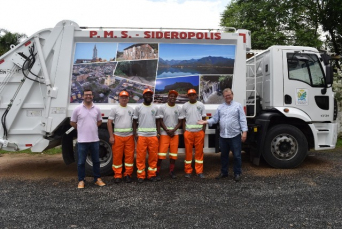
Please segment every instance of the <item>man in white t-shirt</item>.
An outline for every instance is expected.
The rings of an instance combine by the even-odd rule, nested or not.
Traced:
[[[125,169],[124,176],[126,183],[130,183],[132,174],[133,173],[134,153],[135,144],[134,141],[132,123],[132,119],[134,111],[132,107],[128,106],[127,104],[129,100],[129,93],[126,91],[121,91],[119,94],[119,105],[112,108],[108,118],[107,127],[110,136],[109,141],[112,145],[113,163],[112,167],[114,172],[114,182],[119,183],[122,181],[123,159],[124,156],[124,167]],[[113,122],[114,124],[114,131],[113,128]]]
[[[188,92],[189,101],[184,104],[182,108],[182,113],[181,118],[183,119],[184,141],[186,154],[185,155],[185,177],[190,179],[192,171],[192,159],[193,145],[195,148],[195,167],[196,173],[199,178],[205,178],[203,171],[203,152],[205,132],[206,125],[196,124],[200,120],[205,120],[206,116],[204,104],[198,101],[197,100],[197,93],[195,89],[189,89]]]
[[[136,107],[134,111],[133,122],[133,134],[137,140],[136,149],[136,158],[137,174],[138,182],[142,183],[146,177],[145,167],[146,155],[147,150],[149,154],[148,159],[148,163],[147,178],[151,181],[157,181],[156,176],[158,156],[158,144],[157,131],[158,107],[154,104],[152,104],[153,98],[153,91],[148,88],[143,91],[143,96],[144,102]]]
[[[170,162],[169,173],[171,178],[175,179],[176,177],[174,170],[175,166],[175,162],[177,158],[178,153],[179,135],[179,129],[183,123],[180,118],[181,108],[179,105],[175,104],[177,96],[178,96],[178,92],[174,90],[170,90],[168,94],[168,101],[164,104],[159,107],[159,111],[158,115],[159,117],[158,134],[160,135],[159,140],[158,165],[157,163],[157,179],[160,180],[160,169],[162,160],[166,159],[166,156],[169,148],[169,154]]]

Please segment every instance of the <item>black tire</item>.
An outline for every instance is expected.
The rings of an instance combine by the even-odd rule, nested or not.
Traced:
[[[278,168],[288,169],[297,167],[303,162],[307,155],[308,149],[308,144],[307,140],[305,136],[299,129],[295,127],[290,125],[282,124],[271,128],[266,137],[263,154],[262,154],[266,162],[273,167]]]
[[[109,142],[109,138],[108,131],[104,129],[99,129],[100,149],[99,148],[100,169],[101,176],[105,176],[113,174],[112,165],[112,159],[113,161],[112,152],[112,147],[110,143]],[[92,176],[93,174],[93,165],[90,153],[88,153],[85,165],[86,175],[88,176]],[[77,145],[76,143],[74,151],[74,155],[76,163],[77,163],[78,159],[77,152]]]

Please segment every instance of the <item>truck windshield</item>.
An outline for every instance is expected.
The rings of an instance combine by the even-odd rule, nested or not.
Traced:
[[[323,71],[319,60],[317,55],[313,54],[291,53],[287,53],[287,57],[288,69],[289,79],[302,81],[314,87],[325,87],[325,80]]]

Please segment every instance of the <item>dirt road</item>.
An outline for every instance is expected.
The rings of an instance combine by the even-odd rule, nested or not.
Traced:
[[[54,155],[34,154],[4,154],[0,156],[0,178],[15,178],[28,180],[51,179],[69,179],[77,177],[77,167],[76,163],[69,165],[64,164],[61,154]],[[310,152],[303,164],[298,168],[289,170],[285,169],[275,169],[268,166],[265,162],[261,162],[261,166],[256,166],[250,163],[249,160],[248,155],[243,153],[243,176],[267,177],[296,174],[313,171],[320,172],[334,176],[336,172],[334,169],[334,164],[341,166],[341,161],[331,160],[337,155],[332,152],[328,153],[329,152]],[[204,163],[204,173],[209,178],[213,178],[220,172],[220,154],[211,153],[209,154],[205,154]],[[183,167],[184,155],[180,155],[176,165],[176,169],[179,173],[183,174]],[[163,163],[162,172],[167,173],[168,162],[167,160]],[[230,172],[233,170],[230,166]],[[110,179],[111,177],[106,178]]]
[[[273,228],[342,228],[342,150],[333,152],[311,152],[303,164],[298,168],[289,170],[273,169],[263,163],[259,166],[250,165],[247,154],[243,154],[243,173],[241,182],[234,182],[231,173],[228,179],[218,180],[212,179],[219,173],[219,154],[206,154],[204,160],[204,172],[207,178],[201,179],[194,177],[188,179],[183,177],[183,155],[177,162],[176,167],[179,177],[174,180],[167,176],[167,163],[162,170],[162,182],[145,182],[141,184],[136,182],[115,184],[111,176],[103,177],[108,186],[98,187],[93,184],[91,177],[87,177],[86,188],[82,190],[77,189],[77,171],[75,163],[66,167],[60,155],[5,154],[0,156],[0,228],[189,228]]]

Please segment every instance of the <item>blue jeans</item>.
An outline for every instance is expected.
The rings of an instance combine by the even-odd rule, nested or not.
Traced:
[[[99,142],[91,142],[87,143],[78,143],[78,180],[82,182],[85,178],[85,164],[88,153],[89,151],[90,153],[92,158],[94,182],[96,182],[99,177],[100,179],[100,171],[99,150]]]
[[[229,152],[232,151],[234,158],[234,175],[240,175],[241,173],[241,134],[238,135],[232,138],[224,138],[220,137],[219,142],[219,144],[221,152],[221,173],[225,175],[228,175],[229,157]]]

